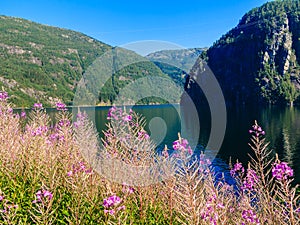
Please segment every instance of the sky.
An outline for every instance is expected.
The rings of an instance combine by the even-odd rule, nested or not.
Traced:
[[[98,40],[113,46],[123,46],[128,44],[147,40],[151,40],[174,43],[185,48],[198,47],[209,47],[225,33],[236,26],[243,15],[254,7],[258,7],[267,2],[266,0],[184,0],[180,1],[146,0],[111,1],[105,0],[11,0],[0,0],[0,14],[3,15],[23,18],[36,22],[53,26],[70,29],[81,32]]]

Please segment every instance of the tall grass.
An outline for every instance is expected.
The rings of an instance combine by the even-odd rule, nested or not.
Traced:
[[[8,96],[1,91],[0,98],[0,224],[7,224],[299,224],[300,220],[299,195],[296,191],[297,187],[292,185],[293,170],[285,163],[280,161],[268,148],[262,128],[256,123],[252,127],[250,145],[254,153],[248,165],[243,165],[238,162],[233,165],[230,172],[235,182],[229,185],[225,179],[216,179],[214,168],[203,154],[199,157],[195,157],[186,139],[180,137],[170,146],[171,150],[167,148],[158,156],[154,145],[144,129],[145,122],[143,118],[133,112],[128,113],[113,107],[108,114],[110,121],[101,141],[97,133],[85,114],[79,114],[76,122],[72,124],[70,115],[63,104],[57,104],[57,112],[54,124],[40,104],[35,104],[29,115],[14,113],[7,101]],[[99,140],[104,144],[100,152]]]

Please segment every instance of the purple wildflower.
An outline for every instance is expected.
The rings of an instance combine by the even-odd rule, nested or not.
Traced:
[[[34,103],[33,108],[36,109],[42,109],[43,108],[42,103]]]
[[[173,149],[176,150],[186,151],[190,154],[192,154],[192,149],[191,149],[189,145],[188,147],[188,141],[186,139],[182,138],[180,138],[180,139],[173,142]]]
[[[179,150],[181,146],[180,143],[180,142],[181,141],[177,140],[173,142],[173,149],[175,150]]]
[[[252,130],[249,130],[249,133],[252,134],[257,137],[262,136],[266,135],[265,134],[265,130],[264,132],[263,129],[259,126],[256,124],[252,126]]]
[[[24,111],[23,110],[20,114],[21,119],[22,118],[26,118],[26,112]]]
[[[116,210],[113,209],[109,210],[109,214],[112,215],[116,214],[115,213],[115,211]]]
[[[31,127],[27,127],[28,130],[30,131],[32,136],[41,136],[46,133],[48,132],[48,127],[46,126],[39,126],[41,127],[37,127],[34,131]]]
[[[9,107],[7,110],[8,115],[9,114],[12,114],[13,113],[13,109]]]
[[[128,122],[132,120],[132,116],[130,115],[126,115],[123,117],[123,121]]]
[[[234,175],[238,172],[244,173],[244,166],[243,168],[242,163],[237,162],[234,166],[230,171],[231,176],[236,176]]]
[[[255,185],[258,181],[258,177],[255,171],[251,169],[247,169],[247,174],[243,182],[243,184],[241,188],[243,190],[248,190],[252,191],[255,186]]]
[[[67,109],[65,104],[60,102],[56,103],[56,109],[59,111],[66,111]]]
[[[36,200],[33,201],[33,203],[40,203],[44,201],[42,200],[51,200],[53,198],[53,194],[49,191],[45,190],[40,190],[36,192]]]
[[[55,133],[51,134],[49,138],[51,141],[55,141],[59,139],[59,134],[58,133]]]
[[[119,205],[121,202],[122,201],[120,197],[115,195],[114,195],[110,196],[110,197],[103,200],[103,206],[106,208],[108,208]]]
[[[3,91],[0,91],[0,101],[6,101],[7,100],[9,96],[7,92]]]
[[[63,120],[60,120],[58,123],[59,127],[63,127],[63,126],[67,127],[70,126],[71,122],[67,119]]]
[[[245,219],[248,223],[259,224],[260,224],[259,221],[259,220],[256,215],[252,210],[243,210],[242,214],[242,218]]]
[[[73,171],[71,170],[67,173],[67,177],[68,175],[69,177],[73,175]]]
[[[72,176],[76,174],[77,173],[81,172],[87,174],[93,174],[93,172],[92,168],[87,169],[85,163],[86,162],[80,162],[76,165],[74,165],[73,163],[72,168],[68,173],[67,171],[67,176],[71,177]]]
[[[292,177],[293,175],[293,169],[291,169],[286,162],[282,162],[280,163],[275,163],[272,169],[272,173],[273,177],[279,180],[285,180],[289,177]]]
[[[111,196],[103,201],[104,211],[104,213],[109,213],[110,215],[114,215],[117,211],[124,210],[125,208],[124,204],[123,206],[118,206],[122,201],[122,200],[119,196],[113,195]]]
[[[43,197],[45,198],[49,198],[47,199],[50,200],[53,198],[53,194],[50,192],[46,190],[43,192]]]
[[[110,108],[108,112],[107,119],[109,119],[109,121],[112,117],[115,118],[115,114],[114,114],[117,110],[118,109],[114,106]]]
[[[185,148],[187,147],[188,143],[188,141],[187,140],[182,138],[181,143],[182,147]]]
[[[150,137],[148,133],[146,131],[142,130],[143,131],[139,131],[138,134],[138,139],[142,140],[143,139],[149,139]]]
[[[132,194],[134,192],[134,188],[129,186],[125,183],[123,183],[122,193],[123,191],[123,193],[127,193]]]

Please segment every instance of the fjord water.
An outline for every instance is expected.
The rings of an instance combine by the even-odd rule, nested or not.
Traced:
[[[300,183],[300,108],[296,107],[266,107],[257,109],[243,107],[239,108],[227,108],[227,125],[226,132],[222,146],[216,157],[226,164],[230,161],[234,162],[238,159],[246,166],[249,159],[248,155],[251,151],[248,145],[250,138],[249,130],[253,124],[255,120],[262,126],[266,133],[266,139],[270,143],[269,147],[274,150],[272,154],[278,153],[280,159],[286,161],[294,169],[296,177],[295,178],[296,183]],[[196,123],[188,115],[183,118],[179,105],[153,105],[149,106],[134,106],[133,110],[138,113],[143,115],[146,119],[148,123],[146,129],[156,140],[158,145],[161,147],[165,145],[172,149],[172,142],[178,138],[178,133],[182,131],[182,126],[188,127],[190,132],[197,132],[194,134],[187,135],[190,137],[198,136],[197,131],[199,127],[193,127]],[[200,133],[198,141],[199,146],[206,146],[210,133],[210,116],[208,111],[202,113],[200,119]],[[104,129],[107,122],[107,118],[108,107],[96,107],[95,116],[97,129],[101,134]],[[160,141],[158,137],[164,137]]]

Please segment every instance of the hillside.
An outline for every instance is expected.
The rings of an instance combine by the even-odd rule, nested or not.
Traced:
[[[53,106],[55,102],[62,101],[71,106],[77,83],[91,64],[104,53],[111,50],[111,46],[78,32],[40,24],[23,19],[4,16],[0,16],[0,88],[10,93],[10,102],[16,107],[31,107],[34,102],[41,102],[46,106]],[[107,81],[99,94],[99,103],[104,104],[112,104],[120,89],[131,81],[147,75],[167,77],[160,69],[150,62],[140,62],[115,71],[114,77]],[[153,102],[161,102],[157,98]],[[152,102],[149,98],[145,103]]]
[[[254,103],[285,104],[291,104],[299,102],[300,86],[300,1],[285,0],[283,1],[275,1],[267,3],[258,8],[254,8],[243,16],[237,26],[231,30],[217,41],[206,52],[202,53],[201,58],[205,60],[210,68],[214,73],[220,84],[224,94],[227,103],[237,105]],[[189,88],[188,92],[197,99],[197,88]],[[192,84],[192,80],[188,83]],[[193,85],[186,85],[190,87]]]
[[[189,49],[167,50],[163,50],[152,53],[146,56],[146,58],[155,63],[164,73],[169,75],[173,80],[183,87],[183,85],[185,82],[185,78],[188,73],[195,63],[200,54],[206,49],[202,48],[189,48]]]
[[[15,106],[24,107],[32,105],[36,101],[42,102],[46,105],[50,105],[59,100],[67,102],[69,105],[72,100],[74,90],[84,71],[93,61],[98,56],[102,54],[111,47],[83,34],[73,31],[39,24],[23,19],[1,16],[0,19],[0,86],[12,96],[10,100]]]

